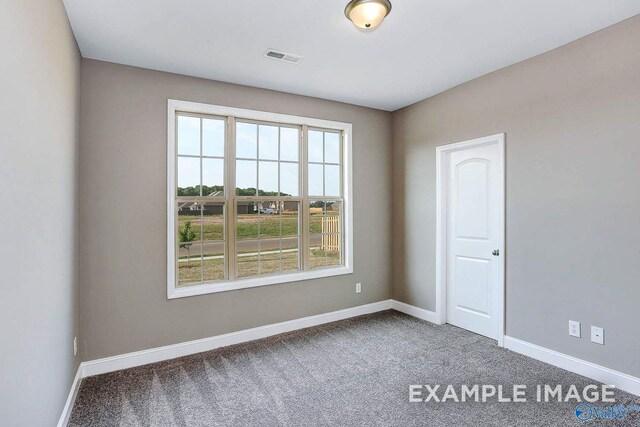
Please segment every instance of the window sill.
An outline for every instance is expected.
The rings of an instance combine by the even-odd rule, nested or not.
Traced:
[[[256,287],[273,285],[315,279],[342,275],[353,274],[353,269],[349,267],[336,267],[330,268],[269,276],[255,277],[224,282],[220,282],[197,285],[181,288],[175,288],[172,283],[168,290],[168,299],[174,299],[199,295],[230,291]]]

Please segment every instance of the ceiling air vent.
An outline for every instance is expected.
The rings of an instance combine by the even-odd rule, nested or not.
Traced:
[[[265,56],[269,58],[286,62],[294,64],[298,64],[304,57],[283,52],[277,51],[272,49],[268,49],[265,53]]]

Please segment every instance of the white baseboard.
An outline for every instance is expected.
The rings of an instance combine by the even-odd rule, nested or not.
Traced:
[[[82,377],[86,377],[139,366],[212,350],[218,348],[263,338],[287,332],[341,320],[357,316],[392,309],[392,300],[385,300],[378,302],[354,307],[346,309],[248,329],[207,338],[144,350],[81,363]]]
[[[634,377],[630,375],[617,371],[568,355],[543,347],[513,337],[505,336],[504,339],[505,348],[563,369],[595,380],[605,384],[613,385],[617,388],[640,396],[640,378]]]
[[[436,324],[442,324],[439,319],[439,317],[435,312],[428,310],[416,307],[396,300],[392,300],[391,305],[393,309],[417,318]]]
[[[76,374],[72,383],[71,388],[64,407],[63,411],[60,417],[58,422],[57,427],[66,427],[68,423],[75,400],[82,380],[82,365],[80,365],[77,370]]]

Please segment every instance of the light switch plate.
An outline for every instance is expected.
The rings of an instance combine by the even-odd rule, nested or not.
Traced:
[[[600,327],[592,326],[591,329],[591,341],[598,344],[604,345],[604,329]]]

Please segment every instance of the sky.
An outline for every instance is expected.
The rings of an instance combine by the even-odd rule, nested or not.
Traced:
[[[299,128],[292,128],[236,122],[236,186],[240,188],[258,188],[265,191],[277,191],[294,196],[299,196],[298,185],[299,160],[298,145]],[[224,170],[224,140],[225,124],[223,120],[178,116],[178,187],[184,187],[200,185],[200,158],[182,157],[186,155],[200,156],[201,144],[203,156],[218,156],[219,158],[202,158],[202,184],[210,186],[223,184]],[[340,196],[340,149],[339,134],[335,133],[310,130],[308,143],[309,169],[309,196]],[[202,125],[202,142],[200,139],[201,127]]]

